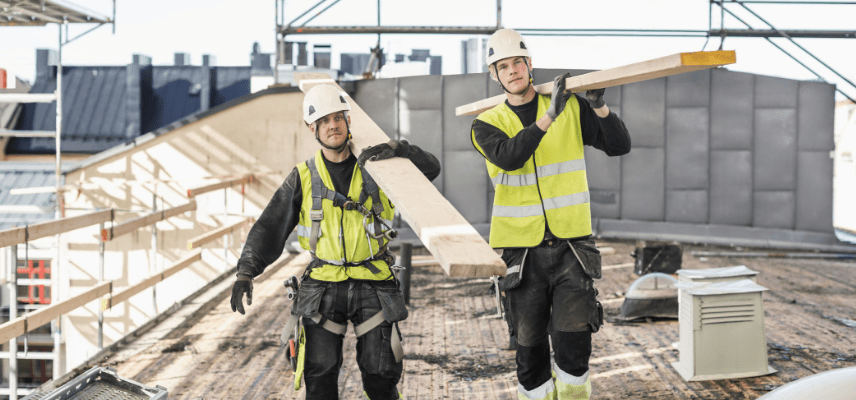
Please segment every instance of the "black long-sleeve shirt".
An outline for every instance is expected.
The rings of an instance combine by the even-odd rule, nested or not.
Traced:
[[[484,152],[485,157],[492,163],[505,170],[510,171],[521,168],[534,153],[546,133],[536,125],[538,100],[537,95],[531,102],[518,106],[507,104],[521,120],[524,129],[514,136],[510,137],[498,128],[477,119],[473,122],[473,129],[475,140]],[[631,145],[630,136],[623,122],[613,111],[605,118],[598,117],[587,101],[576,94],[579,105],[580,125],[584,145],[588,145],[603,151],[609,156],[618,156],[626,154],[630,151]]]
[[[524,127],[516,136],[510,137],[498,128],[477,119],[473,123],[474,139],[484,152],[484,156],[493,164],[509,172],[523,167],[536,150],[545,134],[535,123],[537,119],[538,96],[528,103],[517,106],[511,105],[506,100],[506,104],[517,115]],[[579,104],[580,125],[583,143],[603,151],[609,156],[619,156],[629,153],[631,146],[630,134],[623,122],[615,113],[611,112],[604,118],[598,117],[586,99],[574,94]],[[544,240],[551,240],[554,236],[546,225]],[[567,107],[564,112],[569,112]]]
[[[298,169],[295,167],[277,190],[257,221],[250,230],[238,263],[238,274],[254,277],[259,275],[282,254],[287,239],[299,221],[303,198],[301,181]],[[436,157],[418,147],[402,141],[397,154],[408,159],[432,182],[440,173],[440,163]],[[334,184],[334,189],[340,193],[348,194],[355,162],[358,160],[352,155],[340,164],[324,160]]]

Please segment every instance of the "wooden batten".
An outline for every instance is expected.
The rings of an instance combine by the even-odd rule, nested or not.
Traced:
[[[120,303],[129,299],[135,295],[173,275],[191,265],[195,262],[201,260],[201,248],[189,253],[161,273],[152,276],[118,293],[114,294],[107,298],[103,299],[102,304],[102,310],[107,310]]]
[[[20,227],[8,229],[0,232],[0,247],[6,247],[58,234],[64,233],[103,222],[110,221],[113,215],[113,210],[109,209],[88,214],[72,217],[31,225],[27,227]]]
[[[736,51],[716,51],[681,53],[627,65],[570,77],[566,81],[566,90],[573,92],[580,92],[595,89],[610,87],[705,69],[736,63]],[[506,96],[502,94],[455,108],[456,116],[477,115],[505,101]],[[538,93],[547,95],[552,93],[553,81],[539,85],[535,85],[535,89]]]
[[[220,182],[200,187],[187,190],[187,194],[188,198],[192,198],[201,194],[210,192],[216,190],[230,187],[241,184],[245,184],[252,183],[256,177],[252,174],[248,174],[241,177],[234,179]]]
[[[220,228],[188,240],[188,249],[195,249],[207,243],[214,241],[224,235],[231,233],[233,231],[253,222],[253,218],[249,217],[241,221]]]
[[[188,203],[180,206],[162,210],[131,220],[125,222],[102,230],[101,235],[102,241],[109,241],[125,234],[130,233],[139,229],[156,223],[180,214],[190,211],[194,211],[198,208],[195,200],[192,200]]]
[[[442,195],[436,188],[409,160],[402,158],[393,158],[387,160],[368,162],[365,167],[380,187],[395,205],[398,211],[437,260],[446,273],[451,276],[488,277],[495,275],[505,276],[506,266],[496,253],[469,223]],[[388,142],[389,138],[352,99],[349,113],[353,134],[351,148],[356,157],[366,147]],[[304,92],[319,84],[330,84],[345,92],[328,75],[321,73],[295,73],[295,78]]]

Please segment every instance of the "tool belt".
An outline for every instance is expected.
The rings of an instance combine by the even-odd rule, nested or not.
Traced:
[[[347,330],[347,323],[337,323],[322,316],[318,311],[319,306],[325,289],[325,285],[312,285],[308,287],[301,284],[290,316],[284,328],[279,341],[285,346],[289,346],[289,341],[293,336],[296,340],[301,337],[300,327],[301,317],[307,318],[324,329],[338,335],[344,335]],[[391,346],[396,362],[401,362],[403,355],[402,336],[398,327],[397,322],[407,318],[408,312],[404,304],[400,290],[396,289],[398,296],[393,295],[384,290],[376,288],[382,309],[372,317],[353,327],[356,338],[362,336],[386,321],[391,323],[393,334],[391,338]],[[286,281],[286,285],[294,281]]]

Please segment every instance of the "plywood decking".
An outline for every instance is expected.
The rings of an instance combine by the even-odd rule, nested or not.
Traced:
[[[688,252],[696,247],[685,247],[684,268],[703,268],[740,265],[759,271],[758,283],[772,289],[763,295],[770,365],[780,372],[767,377],[686,383],[669,364],[679,358],[671,343],[678,341],[678,321],[626,324],[607,323],[594,337],[591,370],[596,399],[709,399],[736,398],[754,399],[787,382],[829,369],[856,366],[856,330],[835,320],[856,318],[852,300],[856,294],[856,263],[839,261],[744,259],[694,259]],[[304,399],[304,393],[293,391],[293,375],[285,364],[278,338],[290,306],[281,283],[290,275],[301,273],[308,259],[305,254],[255,282],[254,301],[245,317],[229,309],[229,285],[219,285],[221,292],[189,319],[174,324],[177,328],[161,340],[137,346],[137,354],[125,352],[110,356],[102,364],[116,367],[121,376],[148,384],[168,387],[172,399]],[[405,339],[405,372],[399,388],[406,399],[516,399],[514,352],[507,350],[506,324],[495,317],[493,298],[485,295],[488,280],[481,278],[450,278],[437,266],[413,268],[410,316],[401,326]],[[604,279],[597,284],[608,315],[617,315],[624,291],[636,277],[632,272],[629,243],[610,242],[616,253],[604,256],[604,264],[618,266],[604,270]],[[362,394],[360,374],[355,361],[355,339],[349,330],[345,340],[345,356],[339,383],[341,399],[357,399]]]

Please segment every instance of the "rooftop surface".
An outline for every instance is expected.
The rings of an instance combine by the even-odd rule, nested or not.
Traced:
[[[856,317],[853,300],[856,296],[856,262],[850,260],[743,258],[694,258],[691,250],[729,250],[734,248],[684,246],[683,269],[695,269],[743,265],[758,272],[758,283],[770,289],[763,294],[769,365],[779,371],[769,376],[701,382],[685,382],[670,364],[678,360],[678,352],[671,344],[679,340],[678,320],[665,320],[637,323],[608,323],[594,336],[591,364],[594,399],[754,399],[785,383],[826,370],[856,366],[856,329],[845,324]],[[293,391],[293,377],[277,339],[291,309],[282,284],[288,276],[301,274],[309,256],[305,253],[284,259],[255,281],[254,302],[246,316],[230,311],[231,276],[142,335],[124,345],[97,365],[115,367],[121,376],[147,384],[167,387],[171,399],[304,399],[304,391]],[[406,399],[516,399],[515,354],[509,349],[505,322],[497,318],[493,298],[485,295],[489,282],[485,279],[447,278],[438,266],[413,268],[410,317],[399,325],[405,338],[404,376],[398,387]],[[637,276],[632,273],[631,242],[599,241],[598,245],[615,248],[615,252],[604,256],[604,278],[596,283],[608,317],[617,315],[624,293]],[[341,399],[361,399],[360,373],[355,361],[355,340],[350,327],[345,339],[344,363],[339,382]]]

